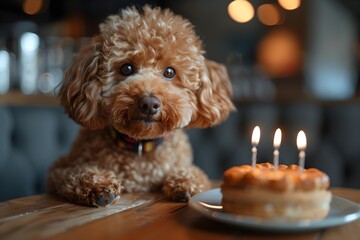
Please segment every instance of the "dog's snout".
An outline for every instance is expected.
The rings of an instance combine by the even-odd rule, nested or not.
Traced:
[[[161,107],[161,103],[159,99],[155,97],[149,96],[144,96],[144,97],[140,99],[138,107],[139,107],[141,113],[148,115],[154,115],[159,112]]]

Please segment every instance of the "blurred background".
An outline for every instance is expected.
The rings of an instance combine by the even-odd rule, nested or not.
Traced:
[[[283,135],[280,150],[280,162],[286,164],[298,164],[298,150],[296,144],[297,133],[303,129],[307,137],[305,167],[316,167],[329,174],[333,186],[353,187],[360,188],[360,108],[359,79],[360,41],[359,36],[360,0],[228,0],[224,1],[208,0],[148,0],[133,1],[129,0],[62,0],[1,0],[0,5],[0,190],[0,201],[46,192],[45,179],[48,166],[61,155],[67,153],[80,127],[67,117],[55,96],[61,83],[65,71],[80,48],[89,42],[92,36],[98,33],[98,26],[109,14],[118,14],[120,9],[133,5],[140,7],[146,4],[168,8],[190,20],[195,26],[195,30],[203,41],[207,58],[226,64],[232,82],[237,110],[223,124],[211,129],[193,129],[188,131],[194,150],[194,161],[213,179],[221,179],[224,171],[229,167],[242,164],[251,164],[251,132],[257,124],[261,130],[261,137],[258,149],[258,162],[272,162],[273,139],[276,128],[281,128]]]

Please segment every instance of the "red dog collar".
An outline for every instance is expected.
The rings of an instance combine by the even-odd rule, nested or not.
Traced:
[[[140,157],[143,153],[149,153],[155,151],[157,147],[158,146],[162,143],[164,139],[163,137],[154,139],[137,140],[119,132],[116,129],[112,128],[111,134],[113,138],[115,141],[116,145],[122,149],[137,153]]]

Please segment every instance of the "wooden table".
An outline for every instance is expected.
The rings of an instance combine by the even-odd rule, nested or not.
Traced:
[[[320,231],[302,233],[284,234],[268,233],[252,231],[214,221],[203,216],[188,207],[186,203],[178,203],[169,201],[159,194],[125,194],[115,204],[105,208],[97,208],[80,206],[64,202],[48,195],[39,195],[0,203],[0,239],[4,240],[11,239],[117,239],[226,239],[242,239],[259,240],[263,239],[320,240],[360,240],[360,220],[342,226]],[[333,188],[333,194],[360,203],[360,189]]]

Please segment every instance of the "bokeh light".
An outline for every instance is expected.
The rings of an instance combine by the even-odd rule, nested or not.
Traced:
[[[300,71],[302,64],[302,50],[301,45],[297,37],[293,33],[288,30],[283,30],[279,29],[271,32],[263,38],[260,42],[258,46],[257,53],[257,58],[258,62],[265,72],[272,77],[290,77],[296,75]]]
[[[43,0],[25,0],[23,3],[23,10],[26,14],[33,15],[34,15],[38,13],[42,10],[43,4]]]
[[[232,1],[228,6],[228,12],[230,17],[235,21],[240,23],[244,23],[250,21],[254,16],[254,9],[250,2],[249,2],[245,0],[234,0],[236,1]]]
[[[257,14],[260,21],[261,22],[265,25],[271,26],[281,24],[279,23],[283,22],[283,17],[281,13],[278,8],[273,4],[264,4],[260,6],[259,6],[257,10]]]
[[[278,2],[280,5],[282,7],[287,10],[294,10],[300,7],[301,4],[301,0],[278,0]]]

